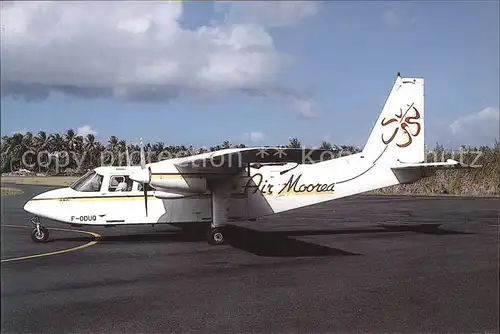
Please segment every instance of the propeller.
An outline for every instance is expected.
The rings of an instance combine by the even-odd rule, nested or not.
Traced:
[[[147,190],[146,185],[147,184],[143,183],[143,187],[144,199],[145,209],[146,217],[148,217],[148,207],[147,194]]]
[[[140,138],[140,163],[141,169],[144,169],[145,167],[145,156],[144,149],[143,140],[144,139]]]
[[[131,166],[131,164],[129,152],[129,147],[127,142],[126,147],[126,154],[127,166]]]
[[[150,183],[151,179],[151,167],[148,166],[147,170],[148,172],[147,182],[142,181],[144,200],[145,207],[146,217],[148,217],[148,208],[147,193],[147,189],[146,185]],[[145,163],[146,164],[144,149],[142,138],[140,140],[140,162],[141,168],[142,170],[146,169]]]

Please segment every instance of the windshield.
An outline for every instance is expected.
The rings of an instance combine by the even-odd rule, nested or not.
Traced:
[[[103,176],[98,174],[94,171],[90,171],[87,173],[70,186],[70,188],[77,191],[86,192],[96,192],[100,191],[103,179]]]

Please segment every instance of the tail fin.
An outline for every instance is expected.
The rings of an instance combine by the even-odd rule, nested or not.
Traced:
[[[363,156],[373,161],[378,160],[377,164],[384,163],[384,164],[393,165],[399,162],[404,163],[419,163],[425,161],[424,132],[424,78],[402,78],[398,72],[396,80],[377,121],[362,152]]]

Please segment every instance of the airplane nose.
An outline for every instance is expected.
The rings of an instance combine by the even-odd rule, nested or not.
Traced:
[[[23,208],[26,211],[30,213],[34,214],[33,209],[33,201],[29,200],[30,201],[26,202]]]

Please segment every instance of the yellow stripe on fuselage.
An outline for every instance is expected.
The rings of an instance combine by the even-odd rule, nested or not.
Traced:
[[[197,179],[215,176],[235,176],[234,174],[216,173],[194,173],[192,174],[153,174],[151,175],[152,179],[193,179],[193,178]]]
[[[63,198],[65,197],[57,198],[39,198],[33,199],[30,201],[59,201],[63,202],[78,201],[125,201],[140,200],[144,200],[144,196],[137,195],[139,196],[116,196],[110,197],[112,196],[92,197],[81,197]],[[158,199],[153,195],[147,196],[148,200],[151,199]]]
[[[151,178],[154,179],[180,179],[189,178],[189,176],[187,176],[183,177],[183,176],[179,174],[180,175],[169,174],[165,174],[163,175],[152,175]]]

